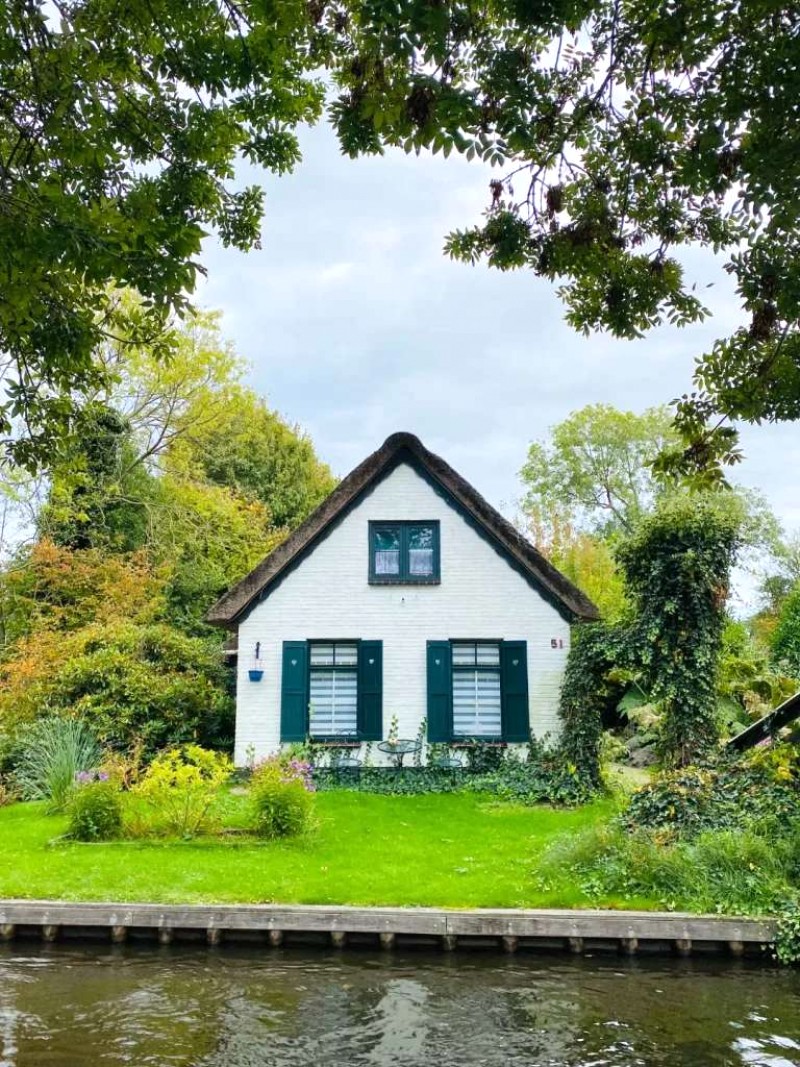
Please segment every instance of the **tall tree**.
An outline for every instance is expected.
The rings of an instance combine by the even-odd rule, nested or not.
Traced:
[[[597,531],[628,530],[650,506],[661,488],[653,477],[652,464],[665,446],[675,442],[676,437],[668,408],[651,408],[640,415],[598,403],[576,411],[552,428],[549,443],[535,442],[529,448],[527,460],[520,473],[526,492],[523,505],[528,514],[557,515],[565,511],[575,526]]]
[[[290,425],[268,406],[265,400],[247,388],[227,391],[224,405],[210,417],[203,418],[198,406],[192,405],[187,412],[185,433],[172,450],[172,464],[180,459],[194,468],[200,476],[212,483],[229,487],[267,506],[275,526],[292,528],[304,519],[332,490],[336,483],[328,466],[318,459],[311,439],[297,426]]]
[[[551,429],[549,440],[532,443],[520,475],[525,491],[522,504],[523,522],[535,544],[597,604],[607,622],[621,618],[631,605],[615,552],[621,538],[635,534],[660,506],[678,498],[692,497],[691,488],[678,479],[667,479],[653,472],[660,454],[678,438],[667,407],[648,409],[640,415],[604,405],[591,405],[574,412]],[[749,569],[763,569],[766,559],[779,561],[783,568],[791,555],[781,541],[779,524],[762,494],[736,486],[732,489],[717,487],[715,507],[737,516],[742,544],[738,559]],[[695,503],[702,510],[704,497],[700,494]],[[691,511],[692,501],[687,498],[685,505]]]
[[[165,596],[168,617],[184,629],[202,633],[204,612],[229,585],[243,576],[328,494],[336,483],[328,467],[319,460],[309,437],[291,426],[241,383],[246,367],[221,337],[218,315],[203,312],[180,325],[172,323],[165,336],[170,354],[166,361],[145,345],[105,344],[97,357],[107,369],[106,383],[85,393],[77,417],[78,433],[53,468],[49,492],[35,519],[38,534],[63,548],[109,554],[143,551],[152,565],[169,575]],[[17,560],[29,570],[32,557],[23,553]]]
[[[37,532],[62,546],[79,550],[97,548],[118,552],[135,551],[144,545],[147,535],[146,503],[152,494],[152,478],[142,466],[135,462],[135,444],[129,421],[114,407],[95,401],[90,401],[77,410],[75,422],[77,432],[52,469],[49,493],[36,518]]]
[[[499,166],[484,221],[449,237],[450,254],[470,262],[482,258],[501,270],[524,267],[559,283],[569,322],[581,331],[606,330],[621,338],[637,337],[658,323],[692,324],[708,313],[677,255],[682,247],[699,244],[724,253],[748,324],[719,339],[697,364],[695,392],[683,397],[677,408],[684,441],[668,458],[669,467],[711,480],[721,476],[716,462],[737,462],[736,432],[727,420],[793,420],[800,415],[800,7],[785,0],[691,0],[655,4],[648,0],[549,0],[541,4],[449,2],[363,9],[347,23],[351,51],[338,70],[340,93],[332,112],[345,148],[352,156],[396,144],[408,150],[457,151]]]

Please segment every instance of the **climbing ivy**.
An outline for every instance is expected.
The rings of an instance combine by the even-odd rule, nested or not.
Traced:
[[[625,624],[613,625],[595,623],[581,626],[575,632],[567,664],[561,696],[560,713],[563,724],[561,749],[566,760],[575,767],[583,780],[596,789],[601,783],[599,751],[604,711],[611,701],[615,691],[620,690],[619,672],[631,659],[631,643],[629,629]]]
[[[663,712],[660,746],[662,758],[667,765],[685,765],[709,750],[717,739],[715,679],[722,641],[731,570],[740,546],[744,514],[736,498],[730,493],[698,495],[681,495],[666,499],[617,549],[617,558],[623,570],[629,595],[635,606],[635,655],[642,672],[641,685]]]
[[[625,577],[627,595],[633,607],[630,620],[615,626],[595,624],[578,628],[568,661],[560,708],[564,753],[585,780],[597,786],[600,781],[598,750],[602,728],[602,715],[621,679],[634,677],[662,712],[660,751],[665,765],[685,765],[709,750],[717,739],[715,681],[724,624],[730,572],[740,545],[744,515],[739,501],[730,493],[676,495],[663,500],[614,550]]]

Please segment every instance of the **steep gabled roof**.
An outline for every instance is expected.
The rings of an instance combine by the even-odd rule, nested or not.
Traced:
[[[384,478],[402,463],[408,463],[438,492],[542,595],[569,621],[594,621],[600,617],[596,606],[556,568],[467,482],[441,458],[427,450],[415,435],[402,432],[392,434],[381,447],[356,467],[297,529],[241,581],[229,590],[208,612],[207,621],[218,625],[232,627],[277,584]]]

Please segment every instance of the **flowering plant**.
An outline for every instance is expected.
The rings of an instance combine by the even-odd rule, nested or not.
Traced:
[[[258,835],[268,838],[278,838],[298,835],[310,829],[313,819],[313,799],[311,795],[315,790],[311,764],[304,760],[293,758],[289,759],[273,756],[259,762],[255,767],[250,782],[253,828]]]
[[[252,774],[254,779],[274,776],[284,783],[299,782],[307,792],[315,792],[316,788],[313,778],[313,766],[309,761],[297,758],[287,758],[280,756],[271,756],[262,759],[254,764]]]
[[[313,778],[313,768],[310,762],[297,759],[292,759],[282,764],[282,777],[284,781],[298,781],[302,783],[305,789],[309,792],[315,792],[316,788]]]
[[[95,782],[103,782],[108,781],[110,776],[107,772],[95,769],[77,772],[74,777],[75,785],[86,785]]]

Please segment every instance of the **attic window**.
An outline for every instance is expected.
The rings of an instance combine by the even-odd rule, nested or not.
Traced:
[[[437,584],[440,580],[440,542],[438,521],[388,521],[369,523],[369,580],[371,584]]]

